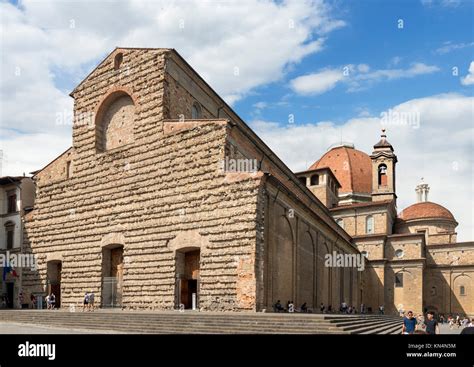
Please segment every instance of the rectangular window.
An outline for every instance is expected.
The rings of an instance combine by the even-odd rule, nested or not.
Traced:
[[[66,173],[67,179],[71,178],[72,176],[72,161],[67,161],[66,166]]]
[[[17,212],[17,195],[14,193],[10,193],[9,195],[8,193],[7,202],[8,207],[7,209],[7,213],[13,213]]]
[[[403,273],[398,273],[396,274],[395,275],[395,287],[398,288],[402,288],[403,286]]]
[[[7,229],[7,233],[6,231],[7,237],[7,250],[9,250],[13,248],[14,238],[14,230],[12,227],[11,229]]]
[[[369,234],[373,234],[374,230],[374,220],[372,216],[368,216],[366,219],[366,233]]]
[[[461,296],[465,296],[465,287],[464,286],[460,286],[460,294]]]

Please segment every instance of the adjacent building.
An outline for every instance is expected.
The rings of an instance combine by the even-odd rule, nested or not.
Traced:
[[[23,250],[23,243],[28,241],[24,236],[24,223],[23,219],[25,214],[32,210],[34,204],[35,190],[35,186],[31,178],[22,176],[5,176],[0,178],[0,253],[7,257],[8,254],[20,254]],[[22,271],[21,267],[1,266],[10,264],[0,264],[0,307],[11,308],[16,308],[20,307],[20,302],[19,298],[22,291]]]

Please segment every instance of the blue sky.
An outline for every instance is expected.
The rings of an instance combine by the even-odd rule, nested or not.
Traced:
[[[273,2],[269,0],[174,0],[74,1],[32,0],[10,1],[0,0],[0,126],[1,174],[22,174],[39,169],[71,146],[73,101],[68,94],[114,47],[174,47],[196,70],[237,112],[293,171],[305,170],[324,153],[330,145],[342,139],[354,143],[357,149],[370,153],[384,126],[399,160],[397,167],[398,210],[414,203],[414,188],[422,176],[431,187],[431,200],[450,208],[460,224],[458,228],[460,240],[474,239],[474,97],[474,37],[473,32],[474,2],[470,0],[353,0],[301,0]],[[394,112],[388,120],[382,116]]]
[[[474,18],[472,2],[465,1],[453,6],[432,5],[427,6],[418,1],[409,0],[399,1],[386,1],[366,0],[358,1],[337,2],[336,8],[340,11],[340,16],[348,25],[334,32],[328,39],[323,51],[306,57],[286,75],[284,79],[255,89],[251,95],[235,104],[235,109],[247,120],[252,120],[256,115],[253,106],[262,100],[272,106],[259,113],[259,118],[274,121],[285,121],[288,114],[295,114],[296,123],[326,120],[342,122],[364,110],[377,115],[388,108],[409,99],[449,92],[472,93],[472,87],[460,85],[458,78],[453,77],[452,68],[457,66],[461,70],[466,71],[469,66],[469,61],[474,53],[474,44],[451,52],[435,51],[449,44],[457,45],[473,43],[473,24]],[[373,69],[408,68],[413,61],[440,67],[440,71],[415,78],[395,80],[377,83],[363,91],[348,93],[346,86],[342,85],[320,95],[301,96],[293,94],[289,86],[289,81],[300,75],[314,72],[327,67],[341,68],[348,64],[368,64]],[[398,19],[404,20],[404,29],[398,29]],[[288,102],[285,106],[277,103],[282,101]]]

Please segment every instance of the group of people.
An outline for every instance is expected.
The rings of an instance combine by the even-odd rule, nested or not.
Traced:
[[[294,312],[311,313],[316,311],[308,307],[305,301],[299,308],[295,307],[294,301],[288,301],[285,308],[282,304],[280,300],[277,300],[273,306],[273,311],[278,313],[281,312]],[[365,304],[361,304],[359,311],[354,305],[348,305],[345,301],[341,303],[339,309],[339,313],[350,314],[355,314],[362,313],[360,314],[372,313],[372,309],[370,307],[366,308]],[[333,313],[333,309],[331,305],[326,306],[322,301],[319,308],[320,314],[329,313]],[[379,306],[379,313],[383,314],[384,310],[383,306]]]
[[[340,313],[349,314],[354,314],[358,313],[357,309],[355,306],[349,305],[344,301],[340,304],[339,311]],[[363,304],[362,304],[360,309],[360,313],[365,313],[363,312],[365,308]]]
[[[95,296],[93,292],[86,292],[83,301],[83,313],[87,308],[87,311],[94,311],[95,306],[94,304],[94,300]]]
[[[439,325],[438,321],[434,317],[434,312],[430,311],[426,313],[426,317],[422,315],[418,315],[416,318],[413,311],[408,311],[406,315],[403,319],[402,334],[439,334]]]
[[[462,319],[459,314],[454,317],[451,315],[449,315],[446,322],[449,324],[451,330],[452,329],[456,326],[457,328],[464,327],[474,327],[474,318],[470,320],[466,315]],[[445,322],[444,317],[445,316],[441,316],[442,318],[442,323],[444,323]]]
[[[339,313],[348,314],[359,314],[357,313],[363,314],[372,313],[372,308],[370,307],[367,308],[363,302],[360,306],[359,311],[356,306],[350,305],[348,305],[344,300],[340,305],[339,309]],[[322,302],[321,301],[320,308],[320,313],[324,314],[325,313],[333,313],[332,305],[328,305],[326,308],[326,305]],[[383,315],[383,306],[380,306],[379,310]]]
[[[439,325],[447,322],[452,330],[455,324],[458,328],[462,326],[465,328],[474,328],[474,319],[470,320],[466,317],[462,319],[459,315],[455,318],[449,314],[447,321],[445,320],[444,315],[441,315],[437,318],[435,318],[435,313],[431,311],[425,313],[425,316],[420,314],[416,318],[412,311],[408,311],[405,316],[404,314],[402,332],[404,334],[440,334],[440,329]]]
[[[46,296],[45,301],[46,299],[47,309],[50,310],[54,310],[56,306],[56,298],[54,294],[54,293],[51,292],[50,294]]]
[[[280,300],[276,300],[278,301],[273,305],[273,311],[278,313],[283,312],[287,312],[291,313],[296,312],[310,312],[305,301],[300,308],[296,308],[293,301],[287,301],[286,308],[282,305]]]

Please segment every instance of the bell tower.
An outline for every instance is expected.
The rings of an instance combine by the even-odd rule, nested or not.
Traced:
[[[374,145],[374,150],[370,156],[372,163],[372,201],[396,200],[395,177],[395,167],[397,162],[397,158],[391,145],[386,138],[385,129],[382,129],[381,139],[378,143]]]

